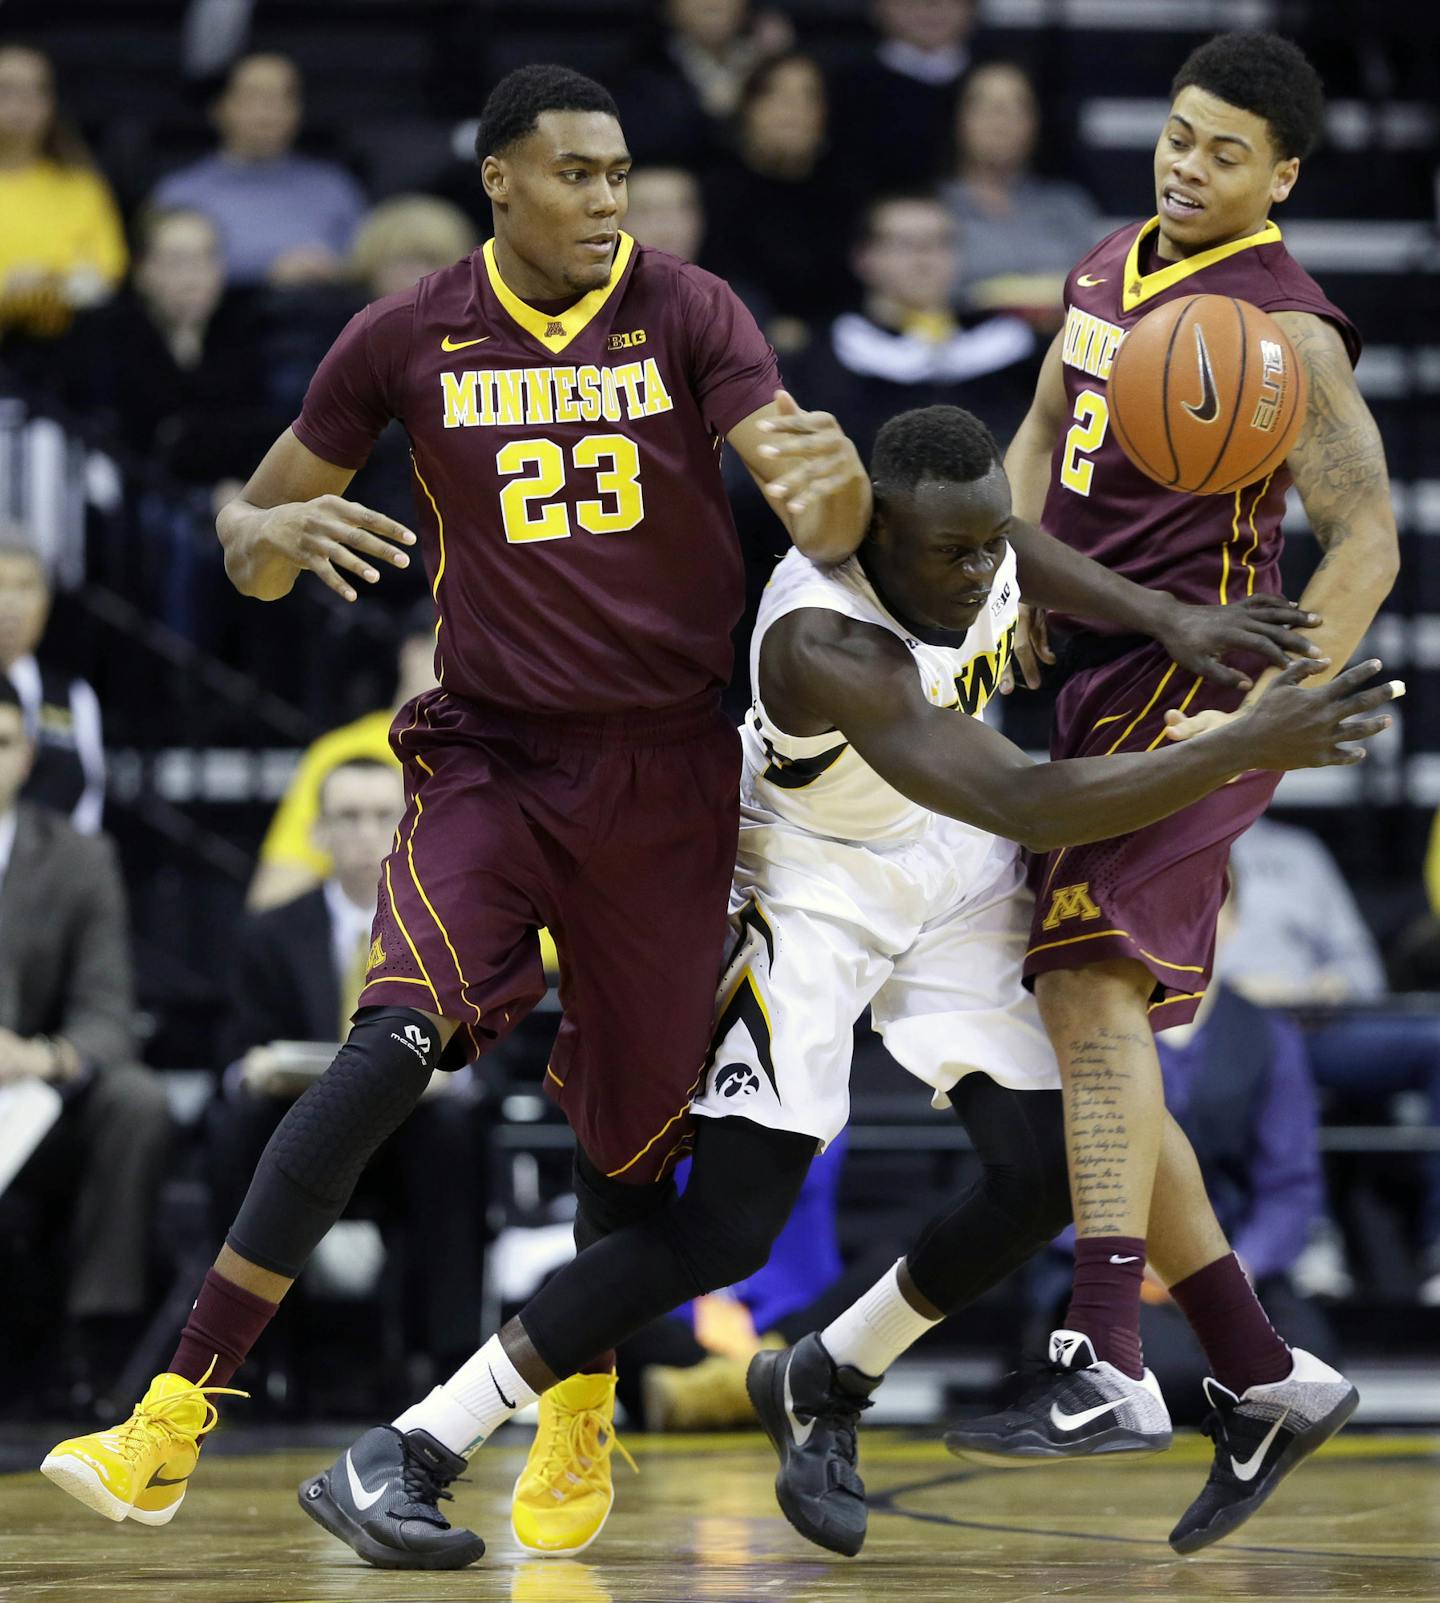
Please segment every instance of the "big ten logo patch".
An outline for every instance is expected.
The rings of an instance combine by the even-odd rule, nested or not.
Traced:
[[[607,338],[607,349],[612,351],[632,348],[646,344],[647,336],[645,329],[639,329],[634,331],[614,333]]]
[[[1073,919],[1091,921],[1101,918],[1101,911],[1089,894],[1088,882],[1056,888],[1052,895],[1050,907],[1041,927],[1046,930],[1056,929],[1063,922]]]

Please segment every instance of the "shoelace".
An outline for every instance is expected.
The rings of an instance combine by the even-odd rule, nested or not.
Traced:
[[[573,1487],[603,1490],[605,1465],[612,1451],[617,1451],[633,1471],[638,1473],[638,1465],[598,1410],[583,1409],[562,1417],[556,1424],[545,1456],[536,1470],[537,1478],[553,1487],[563,1473]]]
[[[439,1500],[453,1500],[453,1494],[445,1488],[447,1484],[436,1470],[406,1443],[404,1451],[404,1462],[401,1477],[402,1488],[409,1503],[438,1508]]]
[[[210,1432],[218,1422],[218,1411],[210,1398],[218,1394],[247,1398],[248,1392],[228,1387],[206,1387],[202,1381],[193,1391],[176,1393],[152,1400],[143,1400],[137,1404],[129,1418],[109,1433],[113,1440],[113,1450],[133,1465],[148,1451],[156,1430],[178,1439],[191,1435],[196,1440]],[[173,1427],[174,1416],[184,1407],[192,1405],[196,1391],[200,1394],[206,1411],[201,1426],[192,1433],[176,1431]]]

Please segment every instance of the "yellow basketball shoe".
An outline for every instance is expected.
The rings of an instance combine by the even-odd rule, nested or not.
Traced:
[[[60,1488],[105,1517],[118,1522],[128,1517],[155,1527],[169,1522],[178,1510],[199,1456],[201,1441],[219,1419],[211,1395],[248,1396],[244,1391],[195,1384],[169,1371],[156,1377],[128,1420],[111,1429],[62,1441],[43,1461],[40,1471]]]
[[[523,1550],[542,1556],[571,1556],[588,1547],[603,1528],[613,1503],[611,1453],[616,1448],[633,1470],[639,1468],[613,1432],[616,1375],[612,1373],[574,1375],[541,1395],[538,1429],[525,1466],[512,1493],[512,1533]]]

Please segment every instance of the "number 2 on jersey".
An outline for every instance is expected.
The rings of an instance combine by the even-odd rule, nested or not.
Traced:
[[[571,537],[570,510],[564,502],[551,500],[567,485],[566,454],[555,440],[512,440],[497,453],[496,466],[502,476],[516,476],[500,490],[500,503],[506,538],[511,544]],[[633,529],[644,517],[643,493],[639,480],[639,451],[633,439],[619,433],[582,436],[571,449],[571,462],[577,471],[595,470],[596,498],[576,501],[573,514],[582,529],[595,534],[615,534]]]
[[[1076,397],[1073,412],[1075,421],[1067,432],[1059,477],[1065,487],[1082,496],[1089,496],[1094,469],[1090,454],[1097,450],[1104,440],[1108,426],[1108,405],[1105,395],[1093,390],[1082,390]]]

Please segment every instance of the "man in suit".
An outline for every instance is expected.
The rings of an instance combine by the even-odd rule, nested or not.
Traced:
[[[277,1042],[329,1043],[316,1059],[322,1069],[347,1031],[368,964],[377,877],[405,804],[400,769],[376,758],[356,757],[338,763],[322,781],[313,841],[332,861],[331,873],[317,888],[247,920],[238,945],[229,1046],[232,1061],[207,1119],[212,1155],[212,1193],[217,1223],[230,1220],[242,1200],[262,1150],[293,1098],[309,1083],[293,1049],[275,1048]],[[377,1214],[390,1246],[398,1248],[404,1277],[408,1345],[446,1369],[473,1349],[478,1318],[488,1173],[484,1123],[477,1094],[469,1073],[437,1077],[438,1084],[377,1157],[357,1196],[363,1209]],[[444,1263],[444,1276],[425,1273],[428,1263]]]
[[[124,889],[113,847],[103,834],[82,835],[55,812],[19,798],[36,752],[16,689],[0,675],[0,1079],[0,1090],[29,1081],[48,1082],[62,1098],[59,1115],[0,1200],[0,1215],[25,1243],[14,1269],[0,1347],[49,1358],[59,1350],[39,1323],[53,1312],[53,1297],[63,1297],[74,1403],[84,1404],[87,1374],[119,1370],[146,1306],[148,1233],[170,1132],[169,1108],[158,1077],[133,1061],[131,969]]]

